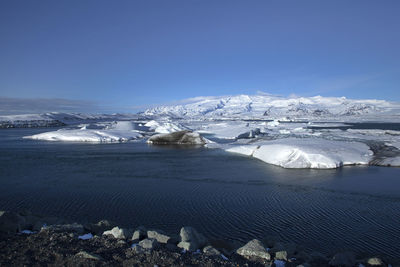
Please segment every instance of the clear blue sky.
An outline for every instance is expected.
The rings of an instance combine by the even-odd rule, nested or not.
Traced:
[[[0,97],[17,98],[51,98],[93,101],[116,110],[204,95],[254,94],[258,91],[284,95],[294,94],[306,96],[345,96],[351,98],[375,98],[400,101],[400,0],[322,1],[256,1],[190,0],[130,1],[73,0],[41,1],[1,0],[0,5]]]

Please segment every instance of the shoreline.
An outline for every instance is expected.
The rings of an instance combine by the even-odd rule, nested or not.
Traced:
[[[190,226],[182,227],[180,232],[173,235],[167,234],[161,230],[147,229],[142,226],[134,228],[121,228],[107,220],[87,224],[69,223],[59,218],[51,217],[42,217],[25,211],[20,213],[4,211],[0,211],[0,266],[6,266],[10,265],[17,266],[25,265],[36,266],[42,265],[93,266],[184,266],[192,265],[203,266],[331,266],[400,266],[400,260],[378,255],[360,256],[348,251],[343,251],[329,256],[316,252],[306,253],[304,249],[292,243],[283,243],[272,240],[250,240],[245,244],[221,244],[208,240],[200,233]]]

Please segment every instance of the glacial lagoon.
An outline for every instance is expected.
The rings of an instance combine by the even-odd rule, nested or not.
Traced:
[[[52,142],[22,139],[23,136],[49,131],[49,129],[9,129],[0,131],[0,210],[27,210],[43,215],[55,216],[78,222],[95,222],[101,219],[109,219],[121,226],[134,227],[141,225],[162,229],[170,233],[177,233],[182,225],[192,225],[210,239],[243,242],[253,238],[262,239],[272,237],[284,242],[293,242],[309,249],[331,254],[344,249],[360,253],[389,255],[396,258],[400,258],[400,168],[365,166],[349,166],[337,169],[322,170],[304,169],[287,169],[267,164],[258,160],[216,149],[193,147],[154,146],[146,144],[143,140],[124,143],[106,144]]]

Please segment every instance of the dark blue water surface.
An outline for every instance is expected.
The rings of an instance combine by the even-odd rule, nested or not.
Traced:
[[[20,137],[46,131],[50,129],[0,129],[0,209],[12,210],[27,209],[39,214],[56,216],[80,222],[93,222],[103,219],[110,219],[122,226],[135,228],[140,225],[162,229],[172,234],[178,232],[181,226],[192,225],[209,238],[243,242],[253,238],[263,239],[268,236],[277,236],[283,241],[291,241],[303,245],[309,249],[331,254],[338,250],[347,249],[360,253],[381,254],[400,259],[400,169],[380,167],[346,167],[335,170],[289,170],[269,165],[257,160],[217,150],[202,148],[186,148],[150,146],[142,142],[115,144],[61,143],[27,140]]]

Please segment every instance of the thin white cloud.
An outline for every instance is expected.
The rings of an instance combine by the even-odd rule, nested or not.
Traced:
[[[62,99],[57,98],[55,99],[37,98],[39,99],[18,98],[0,97],[0,114],[3,115],[26,114],[33,113],[58,112],[96,112],[100,111],[100,108],[95,102],[78,100]]]

